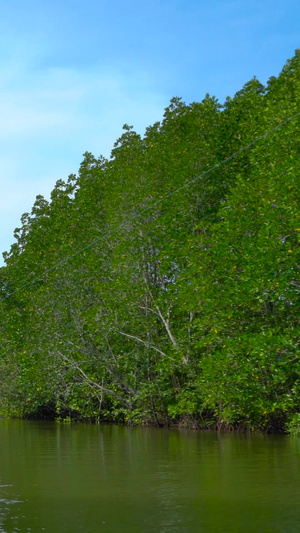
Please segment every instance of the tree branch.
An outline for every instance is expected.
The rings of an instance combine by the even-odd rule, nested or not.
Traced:
[[[162,351],[156,347],[150,344],[149,343],[149,342],[143,340],[137,337],[126,333],[119,330],[115,330],[119,333],[124,336],[135,340],[158,352],[159,353],[163,356],[173,361],[175,361],[176,360],[166,354]]]

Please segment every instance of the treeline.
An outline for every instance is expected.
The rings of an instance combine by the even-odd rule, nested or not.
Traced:
[[[173,98],[161,121],[149,127],[142,138],[128,125],[114,146],[109,160],[86,153],[78,173],[56,183],[49,202],[39,195],[31,211],[21,217],[21,227],[15,230],[15,242],[4,256],[6,265],[0,271],[1,294],[0,411],[6,416],[64,418],[164,425],[175,424],[188,427],[257,428],[276,431],[300,428],[299,281],[299,231],[300,113],[300,50],[277,76],[270,79],[266,88],[255,77],[223,105],[208,94],[201,103],[184,104],[180,98]]]

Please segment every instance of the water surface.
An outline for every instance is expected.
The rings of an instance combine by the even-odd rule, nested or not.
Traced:
[[[212,432],[201,432],[105,426],[0,420],[0,533],[33,532],[64,533],[129,532],[180,532],[235,533],[248,532],[293,533],[300,529],[300,439],[278,436],[219,434]]]

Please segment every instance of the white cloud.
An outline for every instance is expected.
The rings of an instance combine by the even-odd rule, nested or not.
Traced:
[[[0,206],[1,212],[0,251],[8,249],[13,240],[13,229],[18,226],[21,214],[31,209],[37,194],[48,196],[57,179],[65,179],[69,173],[77,172],[84,151],[108,156],[116,139],[120,136],[122,124],[129,123],[141,134],[148,125],[162,118],[164,108],[172,96],[181,96],[188,101],[199,101],[209,92],[218,96],[222,102],[228,94],[232,95],[255,74],[261,79],[278,73],[287,57],[292,56],[300,33],[297,24],[299,8],[297,0],[282,0],[278,2],[251,0],[250,5],[232,0],[216,0],[204,3],[197,0],[155,1],[155,9],[146,2],[102,1],[87,1],[43,2],[14,0],[3,4],[0,22],[0,112],[1,121],[0,140]]]
[[[102,154],[108,157],[115,141],[120,136],[123,123],[131,123],[142,134],[146,126],[161,118],[164,106],[168,103],[162,96],[151,91],[151,81],[146,73],[126,75],[112,70],[103,73],[98,67],[79,72],[74,69],[53,68],[37,70],[25,65],[20,71],[16,70],[18,64],[3,68],[0,74],[2,81],[0,88],[0,113],[2,127],[0,133],[0,183],[1,191],[0,204],[1,220],[0,251],[8,250],[13,241],[13,229],[18,226],[21,214],[30,210],[38,193],[48,197],[57,179],[66,179],[68,174],[77,172],[83,153],[87,150],[92,152],[97,156]]]

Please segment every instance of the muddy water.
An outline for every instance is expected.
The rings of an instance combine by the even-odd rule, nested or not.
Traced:
[[[104,426],[0,420],[0,532],[10,533],[45,532],[51,533],[142,532],[182,532],[235,533],[248,532],[293,533],[300,528],[300,439],[280,436],[252,436],[217,433]]]

